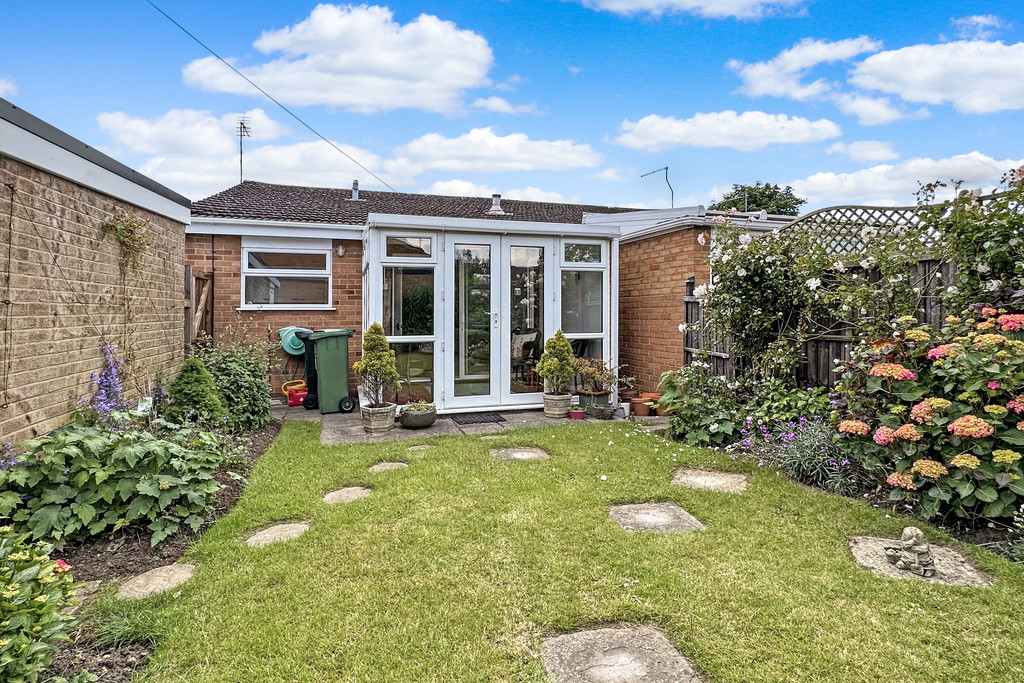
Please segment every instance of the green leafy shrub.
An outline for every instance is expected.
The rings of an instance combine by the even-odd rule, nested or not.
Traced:
[[[977,304],[959,316],[950,316],[938,336],[909,317],[896,320],[893,337],[857,346],[852,360],[841,369],[842,379],[838,388],[842,421],[838,425],[843,450],[890,485],[892,499],[911,501],[915,513],[924,519],[951,512],[959,516],[1010,517],[1024,500],[1024,483],[1021,456],[1024,444],[1024,342],[1017,338],[1024,327],[1024,316]]]
[[[361,360],[353,364],[353,371],[362,378],[364,390],[371,407],[378,408],[387,406],[395,395],[400,377],[396,367],[396,354],[389,346],[382,326],[378,322],[374,322],[363,336],[362,355]]]
[[[210,424],[221,424],[227,417],[227,413],[213,378],[198,358],[189,358],[184,363],[180,372],[168,389],[170,404],[164,408],[164,416],[167,420],[178,423],[199,422]]]
[[[569,388],[576,371],[573,361],[573,354],[571,345],[560,328],[555,334],[545,342],[545,349],[535,369],[537,374],[545,380],[546,389],[548,393],[556,395],[564,395],[569,393]]]
[[[70,641],[66,632],[75,619],[61,612],[72,596],[71,567],[62,561],[51,561],[49,557],[52,547],[42,543],[30,543],[28,534],[15,532],[11,526],[0,527],[0,679],[8,683],[35,682],[40,671],[51,662],[54,649],[52,643],[59,641]]]
[[[779,420],[787,422],[803,417],[824,416],[830,412],[829,389],[819,387],[804,389],[790,387],[778,379],[772,378],[752,386],[752,396],[747,402],[747,415],[757,421]]]
[[[129,524],[148,522],[153,546],[177,531],[183,524],[197,531],[212,497],[221,487],[212,474],[225,458],[225,443],[215,434],[177,426],[156,418],[153,425],[156,434],[128,420],[108,428],[74,424],[18,445],[21,451],[0,474],[0,518],[9,517],[36,538],[61,542],[91,536]]]
[[[659,387],[663,393],[658,405],[670,414],[666,426],[666,434],[675,439],[684,440],[691,445],[722,445],[735,439],[737,434],[736,425],[742,417],[734,386],[730,386],[725,377],[713,374],[709,363],[701,360],[693,360],[688,366],[663,373]]]
[[[268,343],[264,341],[253,343],[238,341],[227,344],[211,342],[197,347],[196,356],[211,375],[215,386],[227,411],[228,420],[227,425],[230,430],[237,433],[259,429],[271,421],[271,389],[269,380]]]

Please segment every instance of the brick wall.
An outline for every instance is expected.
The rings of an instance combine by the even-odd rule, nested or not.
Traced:
[[[68,422],[75,407],[74,397],[92,394],[91,375],[103,367],[102,343],[117,343],[120,352],[131,351],[134,380],[127,387],[133,394],[143,390],[159,369],[173,377],[183,358],[183,269],[184,225],[0,155],[0,182],[14,184],[13,201],[9,188],[0,186],[0,211],[5,244],[10,237],[11,260],[0,248],[0,284],[6,284],[6,267],[10,265],[10,306],[0,306],[5,333],[10,315],[10,343],[0,343],[0,440],[13,442],[45,433]],[[152,241],[142,258],[142,267],[126,279],[127,296],[131,302],[127,316],[119,267],[120,247],[116,239],[101,230],[117,208],[130,211],[143,218]]]
[[[213,333],[216,338],[230,327],[252,339],[271,337],[277,342],[277,332],[280,328],[290,325],[318,328],[350,328],[357,331],[348,344],[350,365],[361,356],[362,309],[362,243],[356,240],[335,240],[332,247],[345,246],[345,254],[340,258],[334,250],[332,257],[333,282],[332,303],[336,311],[238,311],[241,299],[241,236],[218,236],[190,234],[186,237],[185,263],[192,266],[196,272],[213,272]],[[281,365],[292,359],[286,368],[290,377],[295,360],[279,349],[278,355]],[[279,389],[282,378],[275,372],[270,381],[275,395],[280,395]],[[350,370],[350,392],[354,397],[358,381]],[[299,365],[299,378],[303,371]]]
[[[683,302],[687,278],[694,276],[697,284],[708,282],[707,247],[696,242],[700,231],[707,237],[707,230],[684,229],[673,232],[621,244],[619,263],[619,303],[620,311],[619,362],[628,366],[623,373],[637,377],[637,389],[654,392],[663,371],[680,367],[683,362],[683,337],[678,330],[678,325],[683,322]]]

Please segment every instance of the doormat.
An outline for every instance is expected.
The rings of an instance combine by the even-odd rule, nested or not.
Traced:
[[[455,424],[460,425],[488,423],[500,423],[506,421],[500,414],[489,412],[483,412],[481,413],[467,413],[451,415],[450,417]]]

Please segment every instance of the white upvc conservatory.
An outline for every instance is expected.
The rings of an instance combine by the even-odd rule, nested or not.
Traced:
[[[443,412],[541,407],[543,386],[534,369],[546,339],[561,328],[572,343],[576,355],[604,359],[611,365],[617,364],[618,300],[618,226],[566,224],[489,219],[461,219],[370,213],[364,238],[363,303],[364,328],[379,320],[398,359],[402,400],[430,400]]]

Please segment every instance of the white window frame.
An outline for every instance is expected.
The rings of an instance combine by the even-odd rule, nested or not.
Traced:
[[[560,251],[558,279],[558,327],[562,326],[561,276],[564,271],[594,271],[603,272],[602,283],[602,332],[563,333],[569,341],[582,340],[601,340],[603,361],[607,364],[612,362],[611,333],[611,284],[610,280],[611,270],[608,257],[610,244],[607,240],[587,239],[564,237],[559,242],[558,247]],[[601,247],[601,259],[597,262],[575,262],[565,260],[565,247],[569,244],[582,244],[597,245]]]
[[[608,264],[608,242],[605,240],[587,239],[569,238],[563,238],[559,244],[559,260],[560,266],[564,269],[585,269],[602,270],[607,268]],[[600,247],[601,258],[596,262],[577,262],[565,260],[565,247],[570,244],[595,245]]]
[[[332,240],[326,239],[253,238],[243,237],[241,252],[240,304],[237,310],[243,311],[294,310],[336,310],[332,304],[333,292],[333,251]],[[322,304],[250,304],[245,301],[246,277],[297,277],[323,279],[327,281],[328,300]],[[325,269],[259,269],[249,267],[249,252],[321,254],[325,257]]]
[[[388,265],[397,264],[401,265],[438,264],[438,243],[437,234],[424,232],[392,230],[382,230],[379,239],[379,263]],[[387,241],[388,237],[403,238],[428,238],[430,242],[430,255],[421,257],[409,256],[387,256]]]

